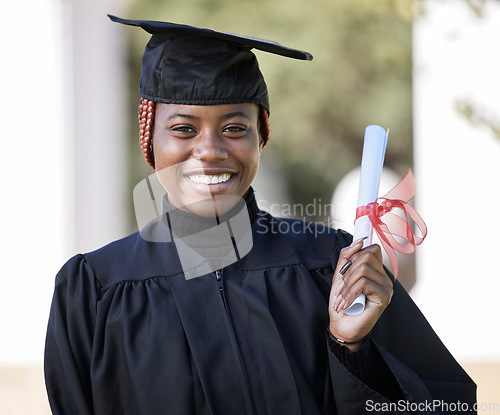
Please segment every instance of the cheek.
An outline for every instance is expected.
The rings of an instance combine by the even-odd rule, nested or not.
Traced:
[[[245,148],[244,155],[242,162],[247,173],[250,177],[248,178],[252,181],[256,174],[259,166],[261,150],[257,139],[255,142],[253,142]]]
[[[157,170],[163,168],[168,167],[181,162],[185,159],[187,151],[185,147],[179,143],[161,136],[162,135],[157,136],[155,135],[153,139],[153,152],[155,161],[155,165]]]
[[[167,190],[176,179],[175,166],[178,163],[175,156],[176,152],[170,147],[173,147],[166,142],[159,140],[153,145],[155,164],[155,169],[158,176],[162,184]]]

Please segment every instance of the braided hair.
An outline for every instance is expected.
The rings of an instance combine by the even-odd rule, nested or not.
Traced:
[[[146,161],[153,169],[155,168],[153,150],[153,134],[155,118],[156,102],[140,97],[141,99],[138,110],[140,147],[144,155]],[[267,110],[260,105],[259,110],[260,130],[262,137],[261,147],[263,148],[267,145],[270,135],[269,116]]]

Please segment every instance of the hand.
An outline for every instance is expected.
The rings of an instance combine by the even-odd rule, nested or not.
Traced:
[[[391,300],[393,293],[393,284],[383,267],[382,255],[380,246],[375,244],[363,249],[363,238],[341,250],[334,276],[329,300],[330,332],[336,337],[346,341],[356,341],[367,335],[372,329]],[[350,316],[345,314],[345,310],[349,307],[354,299],[362,293],[366,294],[366,306],[364,311],[357,315]],[[362,343],[357,343],[352,345],[346,345],[352,351],[358,350]],[[342,276],[339,271],[343,272]]]

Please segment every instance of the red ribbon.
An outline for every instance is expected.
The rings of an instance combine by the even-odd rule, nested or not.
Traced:
[[[410,169],[408,174],[395,186],[385,195],[366,205],[358,207],[356,213],[356,220],[362,216],[367,216],[371,222],[374,230],[377,234],[381,242],[383,248],[387,254],[393,268],[395,278],[397,278],[398,270],[397,257],[395,251],[405,254],[409,254],[414,252],[416,247],[422,243],[427,234],[427,228],[425,223],[415,209],[408,202],[416,195],[416,188],[413,174]],[[420,231],[421,237],[415,236],[409,223],[409,218],[411,218]],[[403,212],[404,218],[392,212],[395,208]],[[401,244],[393,236],[402,237],[406,242]]]

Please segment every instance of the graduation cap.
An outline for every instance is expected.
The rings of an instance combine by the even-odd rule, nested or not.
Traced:
[[[142,60],[142,70],[139,90],[141,97],[157,102],[192,105],[208,105],[253,102],[263,106],[269,113],[269,101],[266,85],[255,55],[251,52],[252,48],[287,57],[303,60],[313,60],[312,54],[283,46],[276,42],[185,25],[166,22],[122,19],[108,14],[112,21],[128,25],[140,27],[152,35],[146,47]]]

